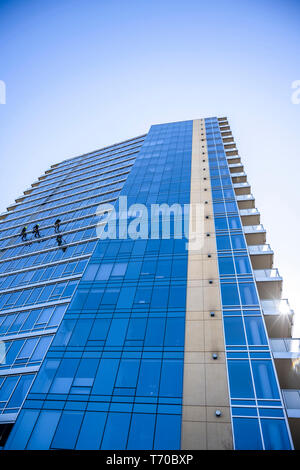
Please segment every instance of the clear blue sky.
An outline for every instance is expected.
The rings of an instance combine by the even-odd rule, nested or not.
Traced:
[[[265,227],[268,231],[268,240],[275,251],[275,265],[284,277],[284,291],[296,312],[300,312],[299,268],[300,264],[299,235],[299,191],[300,105],[291,104],[292,82],[300,79],[300,0],[215,0],[211,2],[198,0],[0,0],[0,79],[5,81],[7,88],[7,103],[0,106],[1,162],[0,211],[2,211],[53,163],[146,132],[151,124],[217,115],[228,115]],[[300,337],[300,321],[297,333]]]

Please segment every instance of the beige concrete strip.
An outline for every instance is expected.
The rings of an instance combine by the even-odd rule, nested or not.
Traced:
[[[196,221],[195,216],[190,217],[189,227],[191,236],[192,230],[197,227],[197,237],[202,240],[201,248],[195,250],[191,239],[189,245],[185,337],[183,403],[181,445],[181,449],[233,449],[232,435],[224,345],[221,305],[214,224],[205,127],[204,120],[193,120],[193,131],[190,204],[201,204],[202,210],[202,220],[200,226]],[[221,410],[221,417],[216,416],[216,410]],[[213,354],[217,354],[217,359],[213,359]],[[215,316],[210,316],[213,311]]]

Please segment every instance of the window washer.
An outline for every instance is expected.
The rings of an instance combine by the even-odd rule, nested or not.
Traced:
[[[41,236],[39,230],[39,224],[36,224],[33,228],[33,233],[35,238],[40,238]]]
[[[26,241],[27,239],[27,226],[24,226],[22,229],[22,230],[20,234],[22,241]]]
[[[59,247],[62,247],[63,252],[65,252],[67,248],[67,247],[62,245],[65,243],[62,237],[62,235],[57,235],[56,240]]]
[[[63,241],[62,239],[62,235],[58,235],[56,238],[56,239],[58,246],[61,246]]]
[[[56,233],[58,233],[59,232],[61,220],[59,219],[57,219],[54,224],[55,232]]]

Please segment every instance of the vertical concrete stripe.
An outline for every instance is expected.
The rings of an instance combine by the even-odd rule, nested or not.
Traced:
[[[200,225],[195,215],[195,209],[190,212],[187,291],[185,335],[184,373],[181,449],[233,449],[232,436],[224,342],[219,281],[214,223],[205,128],[204,119],[193,120],[193,132],[190,199],[191,205],[198,205],[198,218],[202,217]],[[195,247],[192,234],[195,229],[202,245]],[[222,412],[220,417],[216,417],[216,409]],[[217,354],[217,359],[213,359],[213,354]],[[214,311],[214,317],[209,313]]]

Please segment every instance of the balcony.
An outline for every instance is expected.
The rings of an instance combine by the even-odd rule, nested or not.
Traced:
[[[230,129],[230,127],[228,121],[229,120],[224,120],[220,122],[219,123],[220,130],[226,130]]]
[[[239,173],[244,171],[244,168],[242,164],[240,163],[231,163],[229,164],[228,165],[228,166],[232,175],[234,173]]]
[[[300,339],[298,338],[276,338],[270,339],[270,344],[274,359],[300,359]],[[300,375],[300,360],[299,361],[298,367]]]
[[[7,211],[9,212],[14,210],[17,206],[17,205],[18,204],[14,203],[12,204],[7,207]]]
[[[229,150],[225,148],[225,151],[226,157],[232,156],[236,156],[238,155],[238,151],[237,149],[235,150]]]
[[[284,389],[282,392],[284,403],[287,410],[287,413],[288,417],[300,418],[300,390],[289,390]]]
[[[249,195],[240,195],[236,197],[239,209],[255,208],[255,199],[253,195],[251,194],[247,194]]]
[[[262,300],[261,303],[264,315],[281,315],[288,316],[292,317],[294,314],[294,312],[290,307],[289,303],[287,299],[275,299],[271,300]]]
[[[231,174],[232,180],[233,183],[237,183],[246,182],[247,180],[247,176],[245,172],[241,172],[239,173],[235,173]]]
[[[258,225],[260,222],[260,213],[257,208],[253,208],[249,209],[241,209],[240,212],[241,219],[244,226],[253,225]]]
[[[251,190],[251,188],[248,182],[242,182],[244,183],[239,183],[233,184],[233,185],[236,195],[241,195],[250,194]]]
[[[263,299],[276,299],[274,298],[280,299],[282,290],[282,277],[280,276],[277,267],[272,269],[264,269],[254,270],[254,275],[256,282],[260,298]]]
[[[234,139],[232,135],[227,137],[226,136],[222,136],[223,140],[223,143],[230,143],[234,142]]]
[[[291,309],[287,300],[288,299],[281,299],[277,300],[275,299],[273,300],[261,300],[261,304],[268,333],[269,338],[291,337],[292,331],[293,321],[293,317],[294,313]]]
[[[228,164],[236,164],[241,163],[241,161],[240,156],[228,156],[227,159]]]
[[[275,364],[281,389],[300,389],[300,339],[292,338],[272,338],[270,341],[270,345],[274,359]]]
[[[225,150],[229,150],[236,149],[236,143],[233,142],[233,143],[224,144],[224,146]]]
[[[287,414],[289,423],[289,425],[292,436],[295,449],[300,449],[300,394],[300,390],[294,389],[296,390],[289,390],[283,389],[282,392],[283,399]]]
[[[264,244],[262,245],[252,245],[248,247],[248,249],[251,259],[253,269],[257,270],[262,269],[271,269],[273,265],[273,257],[274,253],[269,244]]]
[[[228,131],[222,131],[221,129],[221,134],[222,138],[230,136],[232,136],[232,132],[230,130]]]
[[[245,234],[246,240],[248,245],[260,245],[265,244],[266,240],[266,231],[261,223],[260,225],[244,226],[243,229]]]

